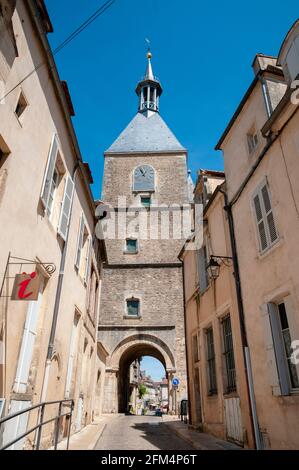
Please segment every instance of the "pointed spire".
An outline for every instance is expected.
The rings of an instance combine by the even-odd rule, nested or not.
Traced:
[[[148,44],[147,59],[148,60],[145,75],[141,81],[137,84],[136,92],[139,97],[139,112],[145,113],[148,116],[155,112],[159,112],[159,99],[162,92],[162,88],[160,83],[158,79],[154,76],[151,63],[152,53],[151,53],[149,40],[146,40]]]
[[[151,52],[149,47],[148,49],[147,56],[148,62],[146,71],[144,79],[150,80],[154,80],[155,79],[153,74],[151,62],[152,53]]]

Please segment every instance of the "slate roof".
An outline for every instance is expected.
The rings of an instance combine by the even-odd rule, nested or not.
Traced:
[[[142,113],[138,113],[110,147],[106,150],[105,154],[117,153],[162,152],[167,152],[176,151],[183,152],[187,150],[182,146],[163,120],[159,113],[156,112],[148,116]]]

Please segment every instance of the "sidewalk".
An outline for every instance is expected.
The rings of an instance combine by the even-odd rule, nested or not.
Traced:
[[[230,442],[219,439],[209,434],[197,431],[192,429],[186,424],[180,421],[177,417],[165,415],[164,414],[162,419],[165,425],[166,425],[179,437],[183,439],[190,444],[191,444],[194,449],[199,450],[242,450],[242,448]]]
[[[93,423],[85,427],[80,431],[74,434],[70,437],[69,446],[69,450],[93,450],[97,442],[103,433],[107,423],[107,419],[103,416]],[[65,439],[58,444],[58,450],[66,450],[67,441]]]

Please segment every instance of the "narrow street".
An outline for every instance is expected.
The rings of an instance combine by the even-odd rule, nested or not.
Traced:
[[[191,445],[175,435],[162,421],[161,417],[151,416],[117,416],[108,423],[102,435],[98,441],[95,448],[97,450],[192,450]]]

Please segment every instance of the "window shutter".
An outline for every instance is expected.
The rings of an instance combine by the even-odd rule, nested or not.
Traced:
[[[265,184],[261,190],[264,206],[266,219],[266,223],[268,228],[268,234],[270,238],[270,242],[273,243],[277,240],[278,236],[275,224],[272,208],[268,189],[267,185]]]
[[[43,283],[41,283],[38,299],[37,301],[31,301],[28,306],[28,309],[25,324],[22,341],[21,348],[19,356],[16,376],[14,386],[14,392],[19,393],[26,393],[28,381],[29,373],[37,330],[38,319],[42,296]]]
[[[69,398],[70,394],[71,384],[72,375],[74,362],[76,351],[78,328],[78,326],[79,318],[74,318],[72,329],[70,345],[70,347],[68,365],[66,382],[65,397],[65,398]]]
[[[289,395],[289,379],[287,366],[284,347],[282,339],[281,331],[280,318],[279,320],[277,305],[272,303],[267,304],[268,309],[270,322],[273,341],[276,361],[280,386],[281,395]]]
[[[76,254],[75,266],[78,270],[79,269],[81,256],[82,247],[83,243],[84,229],[84,218],[82,213],[80,220],[79,230],[78,237],[77,247]]]
[[[256,218],[257,225],[258,229],[260,246],[261,251],[263,251],[270,246],[276,242],[278,238],[278,233],[276,227],[274,216],[271,203],[270,196],[267,184],[264,184],[256,193],[253,199]]]
[[[62,240],[66,240],[69,223],[70,218],[71,206],[73,194],[74,184],[69,175],[66,180],[64,191],[64,194],[62,203],[59,223],[58,228],[58,234],[64,239]]]
[[[255,194],[257,195],[254,198],[254,204],[256,219],[258,229],[260,246],[261,251],[264,251],[268,246],[268,244],[263,216],[259,194]]]
[[[272,387],[272,392],[274,396],[281,395],[281,393],[275,355],[270,320],[269,315],[268,308],[267,304],[263,304],[260,308],[261,315],[263,327],[264,338],[266,353],[267,364],[266,364],[269,375],[270,386]]]
[[[198,254],[198,264],[199,284],[200,292],[202,292],[207,288],[208,284],[206,266],[205,247],[203,247],[199,249]]]
[[[58,144],[57,137],[58,136],[54,135],[52,141],[48,159],[45,176],[44,179],[42,188],[41,197],[42,202],[45,208],[47,207],[49,198],[50,191],[50,187],[53,175],[55,165],[58,149]]]
[[[89,275],[90,267],[91,255],[92,241],[91,237],[89,237],[88,242],[87,252],[86,259],[85,271],[84,278],[85,283],[87,283]]]
[[[294,341],[299,339],[299,335],[298,333],[299,329],[298,316],[294,306],[293,300],[291,295],[288,295],[283,299],[285,306],[288,321],[291,339],[291,341]],[[296,367],[298,378],[299,376],[299,364],[297,364]]]
[[[24,413],[20,415],[7,421],[4,425],[4,429],[3,436],[2,445],[5,445],[12,441],[27,431],[27,426],[29,417],[29,413]],[[24,410],[31,407],[31,401],[11,400],[8,415]],[[26,437],[24,437],[8,448],[10,450],[22,450]]]

